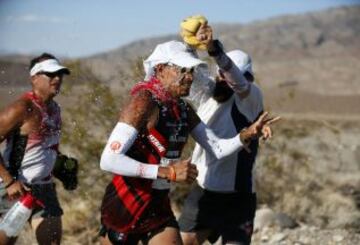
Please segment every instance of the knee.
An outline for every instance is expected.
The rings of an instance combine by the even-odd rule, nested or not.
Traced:
[[[181,237],[184,245],[196,245],[198,244],[197,239],[196,233],[185,232],[181,232]]]

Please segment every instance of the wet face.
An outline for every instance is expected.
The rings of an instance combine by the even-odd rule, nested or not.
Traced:
[[[59,72],[48,73],[50,72],[41,72],[37,74],[32,77],[34,91],[35,90],[39,92],[45,97],[52,98],[57,95],[60,91],[64,73],[61,71],[57,71]]]
[[[175,97],[181,97],[189,95],[191,86],[193,81],[193,73],[194,69],[192,68],[185,68],[174,65],[161,65],[160,69],[157,70],[157,76],[161,81],[165,88]]]

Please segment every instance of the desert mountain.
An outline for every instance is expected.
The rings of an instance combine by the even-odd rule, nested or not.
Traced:
[[[236,24],[214,24],[214,37],[221,39],[227,51],[238,48],[245,50],[253,57],[254,67],[258,81],[264,90],[265,96],[270,107],[293,112],[305,112],[310,111],[328,113],[337,112],[354,114],[359,114],[360,110],[357,106],[345,106],[358,104],[360,100],[360,77],[357,73],[360,69],[360,5],[336,8],[300,15],[289,15],[251,23],[246,25]],[[131,78],[134,73],[134,69],[140,69],[133,64],[149,54],[157,44],[164,41],[178,38],[176,34],[140,40],[110,51],[85,58],[79,60],[81,64],[91,69],[100,79],[114,87],[127,89],[135,82]],[[27,76],[23,58],[15,57],[0,57],[0,85],[23,83]],[[283,100],[288,100],[285,107]]]

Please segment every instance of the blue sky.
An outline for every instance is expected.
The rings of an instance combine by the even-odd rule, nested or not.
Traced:
[[[278,0],[162,0],[145,0],[55,0],[0,0],[0,54],[8,53],[35,54],[45,51],[51,52],[56,55],[70,57],[82,57],[110,50],[135,40],[148,37],[178,32],[179,24],[184,17],[195,14],[202,14],[206,16],[210,23],[248,23],[255,20],[261,20],[271,17],[282,15],[309,12],[342,5],[359,4],[360,0],[290,0],[286,1]]]

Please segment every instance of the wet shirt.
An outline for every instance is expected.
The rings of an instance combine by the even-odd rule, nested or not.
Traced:
[[[187,104],[181,99],[175,101],[171,100],[161,99],[161,90],[158,94],[159,85],[158,81],[153,80],[149,82],[142,83],[133,89],[137,92],[143,90],[149,91],[152,95],[154,100],[157,104],[159,111],[158,120],[154,128],[149,129],[144,128],[139,131],[137,138],[134,143],[127,152],[126,155],[138,161],[153,164],[166,165],[179,158],[189,135],[189,127],[187,113]],[[115,174],[112,181],[107,187],[103,200],[101,210],[101,218],[102,222],[106,227],[119,232],[129,232],[138,233],[145,232],[157,227],[172,218],[172,213],[170,212],[161,217],[148,217],[144,222],[152,225],[145,227],[137,222],[154,198],[153,194],[159,190],[166,191],[159,202],[164,204],[164,206],[168,205],[169,200],[166,194],[171,184],[166,180],[158,179],[154,180],[116,175]]]
[[[4,154],[4,158],[5,166],[10,170],[14,164],[18,164],[17,173],[11,173],[16,174],[18,179],[26,183],[33,184],[49,183],[51,180],[50,176],[56,159],[59,141],[60,140],[61,120],[61,113],[60,108],[56,102],[52,101],[47,106],[40,101],[33,92],[29,92],[22,95],[26,99],[30,99],[33,104],[41,113],[41,120],[39,132],[31,133],[26,136],[21,136],[18,129],[13,132],[7,139]],[[16,162],[20,159],[20,163]]]

